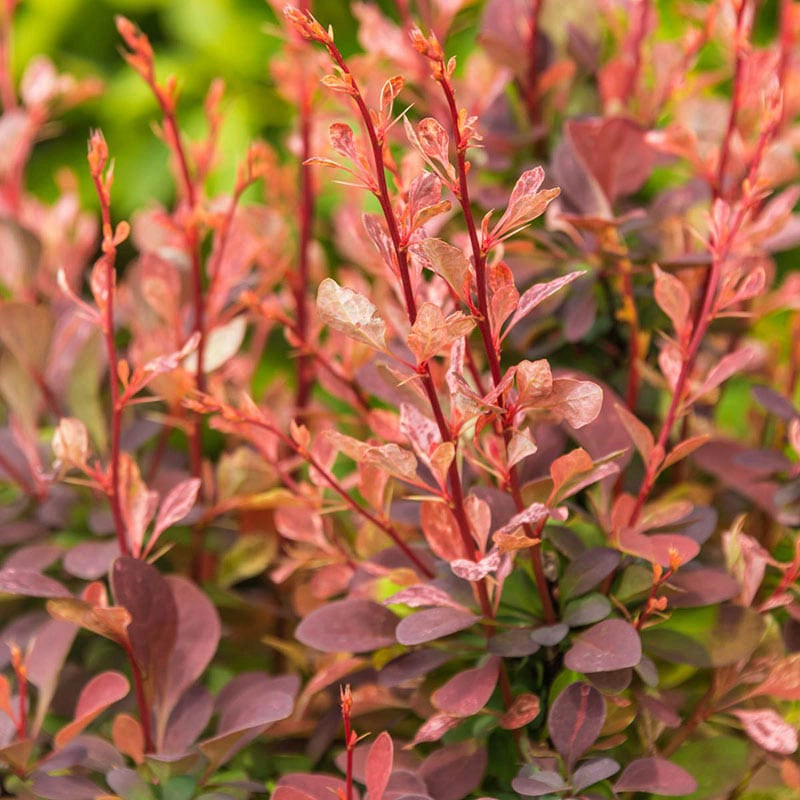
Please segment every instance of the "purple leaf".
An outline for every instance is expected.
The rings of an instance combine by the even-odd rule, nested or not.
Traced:
[[[389,734],[383,731],[376,739],[370,748],[365,765],[365,784],[371,800],[382,800],[392,771],[394,750],[392,740]]]
[[[313,611],[302,620],[295,633],[295,637],[303,644],[325,652],[348,652],[355,653],[371,651],[394,644],[398,618],[384,606],[363,598],[350,598],[326,604]]]
[[[216,735],[199,743],[198,747],[210,762],[208,769],[214,771],[265,730],[271,723],[288,717],[292,712],[294,702],[287,683],[283,678],[271,678],[265,674],[255,673],[246,673],[236,677],[225,686],[217,697],[217,708],[221,711]]]
[[[566,568],[560,582],[560,589],[564,597],[577,597],[584,594],[599,584],[616,569],[620,562],[620,556],[618,552],[609,548],[591,548],[575,558]]]
[[[488,642],[489,651],[494,654],[505,657],[523,657],[539,651],[540,645],[532,639],[532,628],[519,628],[504,631],[492,637]]]
[[[52,619],[44,623],[35,635],[27,660],[28,679],[38,690],[36,717],[32,727],[34,733],[39,731],[57,686],[59,675],[78,629],[74,624]]]
[[[480,618],[473,614],[455,609],[439,607],[424,610],[413,614],[401,620],[396,629],[396,640],[400,643],[406,645],[415,645],[439,639],[472,626]]]
[[[609,777],[614,774],[620,769],[620,765],[612,758],[599,758],[591,759],[585,762],[573,772],[571,783],[573,791],[577,792]]]
[[[599,593],[593,593],[577,599],[565,605],[562,615],[563,622],[571,627],[580,627],[594,623],[604,619],[611,613],[611,604],[607,597]]]
[[[4,563],[3,568],[25,569],[40,572],[46,569],[62,556],[63,550],[61,546],[46,544],[37,544],[23,547],[10,554]]]
[[[438,709],[454,716],[466,717],[475,714],[485,707],[495,688],[499,673],[500,659],[496,656],[492,656],[481,666],[458,673],[432,694],[431,700]]]
[[[583,682],[577,682],[572,684],[559,694],[551,707],[547,723],[549,734],[554,746],[564,760],[570,771],[576,761],[588,750],[598,737],[605,721],[605,703],[599,691]]]
[[[579,672],[590,673],[616,670],[635,666],[639,663],[642,653],[641,643],[638,632],[630,623],[619,619],[609,619],[598,623],[576,638],[572,647],[566,654],[564,662],[569,669]]]
[[[687,771],[665,759],[656,757],[649,757],[636,760],[629,764],[613,787],[615,792],[648,792],[671,796],[680,796],[690,794],[697,789],[697,781]]]
[[[761,385],[753,387],[752,392],[755,399],[768,411],[782,419],[789,421],[798,416],[798,412],[791,400],[779,394],[772,389],[766,386]]]
[[[34,570],[10,568],[2,568],[0,572],[0,592],[16,595],[46,598],[71,597],[70,593],[61,583]]]
[[[104,794],[102,788],[85,777],[73,775],[56,775],[37,774],[34,778],[32,790],[36,796],[45,800],[92,800]]]
[[[63,560],[64,569],[72,575],[87,580],[96,580],[108,574],[114,559],[120,555],[117,540],[109,540],[100,542],[89,541],[80,543],[68,551]]]
[[[419,772],[425,780],[430,794],[435,800],[460,800],[479,786],[485,772],[487,761],[486,749],[471,740],[441,747],[426,758],[420,767]]]
[[[702,567],[695,569],[682,569],[670,578],[663,591],[669,602],[669,608],[686,608],[718,604],[737,596],[741,589],[737,580],[723,569],[712,567]]]
[[[410,745],[414,746],[421,743],[439,741],[447,732],[460,724],[463,720],[463,718],[443,713],[437,713],[427,719],[418,729]]]
[[[565,789],[567,786],[562,777],[558,772],[550,770],[538,770],[526,765],[512,782],[512,788],[521,795],[528,796],[540,796]]]
[[[392,687],[413,679],[426,675],[433,670],[450,659],[450,655],[440,650],[430,649],[421,649],[406,653],[391,661],[379,671],[377,679],[378,685],[386,687]]]
[[[552,625],[544,626],[539,627],[531,631],[530,635],[532,640],[542,646],[553,646],[561,642],[570,630],[565,623],[557,623]]]
[[[203,732],[209,721],[213,712],[214,700],[211,694],[202,686],[196,685],[185,692],[171,713],[163,742],[158,748],[159,753],[176,755],[186,753],[199,735]]]
[[[176,613],[176,626],[173,641],[165,668],[157,677],[155,697],[156,741],[161,744],[165,735],[167,724],[182,695],[202,674],[216,651],[221,631],[219,617],[215,607],[204,593],[188,579],[170,575],[166,580]]]

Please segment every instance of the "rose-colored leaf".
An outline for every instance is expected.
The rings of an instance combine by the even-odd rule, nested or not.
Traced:
[[[365,784],[371,800],[382,800],[387,785],[392,771],[394,750],[391,736],[385,731],[380,733],[370,748],[367,757],[365,767]]]
[[[150,551],[162,532],[185,517],[194,506],[201,484],[200,478],[189,478],[176,485],[161,502],[150,539],[146,548],[145,553]]]
[[[120,672],[108,671],[99,674],[93,678],[85,685],[78,698],[73,721],[60,730],[56,735],[55,740],[57,747],[62,748],[85,728],[109,706],[125,697],[129,690],[128,680]]]
[[[636,666],[640,661],[642,653],[641,643],[637,630],[629,623],[620,619],[611,619],[600,622],[575,638],[573,645],[565,656],[564,662],[567,667],[577,672],[590,673],[610,671]]]
[[[243,315],[238,315],[228,322],[213,328],[208,332],[204,342],[203,359],[203,372],[209,373],[221,367],[238,353],[246,334],[247,324],[247,317]],[[196,350],[184,359],[183,368],[190,372],[196,372],[198,355]]]
[[[396,640],[405,645],[416,645],[436,640],[447,636],[470,627],[480,619],[475,614],[445,607],[439,607],[422,610],[402,619],[396,629]]]
[[[386,349],[385,337],[386,327],[385,323],[379,316],[375,307],[367,298],[355,291],[340,285],[330,278],[325,278],[319,286],[317,297],[317,310],[321,322],[355,340],[382,351]]]
[[[606,757],[591,759],[583,763],[573,772],[571,784],[574,791],[578,792],[603,780],[614,774],[620,769],[620,765],[613,759]]]
[[[82,542],[71,548],[66,554],[63,560],[64,569],[72,575],[87,580],[96,580],[107,575],[114,560],[120,555],[118,542],[114,539],[106,541],[98,542],[92,541]]]
[[[475,323],[474,319],[467,317],[462,312],[455,312],[445,317],[440,308],[432,303],[424,303],[419,308],[417,317],[407,338],[408,347],[416,357],[418,363],[423,363],[449,349],[455,340],[469,334]]]
[[[554,279],[545,283],[535,284],[522,294],[515,311],[505,331],[504,336],[522,319],[543,302],[579,277],[586,273],[582,271],[577,271]]]
[[[466,717],[477,713],[485,707],[496,686],[499,672],[500,660],[498,656],[491,656],[484,664],[476,668],[463,671],[455,675],[441,687],[433,693],[431,699],[434,705],[441,711],[455,716]]]
[[[554,770],[541,770],[531,766],[525,766],[521,771],[519,775],[512,780],[512,788],[518,793],[524,796],[533,797],[544,795],[550,795],[568,788],[562,776]]]
[[[531,722],[539,715],[541,705],[539,697],[534,694],[525,693],[515,697],[513,703],[503,715],[500,720],[500,726],[505,729],[512,730],[523,727]]]
[[[127,540],[134,556],[140,556],[146,530],[155,513],[158,501],[158,494],[154,491],[149,490],[140,473],[138,465],[130,455],[122,453],[119,463],[119,475],[120,503],[122,515],[127,533]]]
[[[467,297],[471,267],[469,262],[460,249],[442,240],[435,238],[427,238],[415,248],[421,255],[430,268],[446,281],[461,299]]]
[[[654,295],[656,302],[664,313],[668,316],[679,339],[685,337],[691,304],[689,293],[682,281],[674,275],[664,271],[655,264],[653,270],[655,278]]]
[[[725,354],[709,372],[701,385],[694,393],[689,402],[697,399],[714,389],[737,372],[752,365],[760,357],[755,347],[744,347],[734,352]]]
[[[439,607],[448,607],[468,611],[462,604],[456,601],[442,589],[430,584],[420,584],[406,588],[396,593],[383,602],[387,604],[403,604],[411,608],[428,606]]]
[[[491,573],[497,571],[501,562],[501,555],[498,549],[494,548],[488,555],[476,562],[466,559],[455,559],[450,564],[452,570],[455,575],[465,580],[473,582],[480,581]]]
[[[599,385],[590,381],[579,381],[567,378],[558,378],[553,381],[553,392],[542,405],[553,410],[556,414],[574,428],[581,428],[595,420],[601,409],[603,398],[603,391]]]
[[[411,747],[421,743],[439,741],[445,733],[457,726],[463,721],[462,717],[452,715],[443,713],[437,713],[426,720],[417,731],[413,739],[408,746]]]
[[[494,532],[493,537],[500,536],[511,533],[518,528],[524,525],[535,524],[549,516],[551,510],[543,504],[537,502],[531,504],[529,507],[511,517],[509,521]]]
[[[540,190],[542,184],[544,180],[544,172],[542,167],[538,166],[522,173],[512,191],[506,210],[490,233],[490,241],[496,242],[506,238],[542,214],[551,200],[560,194],[559,188]]]
[[[652,534],[646,535],[630,530],[620,533],[619,542],[620,549],[665,567],[670,566],[673,550],[683,564],[687,563],[692,560],[699,554],[700,546],[695,540],[681,534],[667,533]]]
[[[364,598],[349,598],[326,604],[313,611],[302,620],[295,633],[295,637],[302,643],[324,652],[348,652],[353,653],[366,652],[394,644],[398,618],[389,610],[383,606]]]
[[[0,592],[17,595],[46,598],[70,597],[70,592],[59,582],[36,571],[24,569],[9,568],[0,569]]]
[[[137,764],[143,763],[145,746],[143,733],[139,721],[130,715],[122,713],[116,716],[112,725],[112,740],[116,748],[122,753],[129,756]]]
[[[329,128],[329,137],[331,145],[336,152],[354,162],[358,161],[353,132],[349,125],[342,123],[332,123]]]
[[[594,744],[602,729],[605,719],[605,702],[601,693],[593,687],[583,682],[577,682],[570,685],[557,696],[550,709],[547,725],[551,740],[570,771],[578,759]]]
[[[800,653],[793,653],[783,658],[769,663],[768,673],[764,681],[755,689],[750,692],[748,696],[764,695],[778,699],[793,701],[800,700]]]
[[[681,767],[665,759],[657,757],[649,757],[636,760],[627,765],[622,774],[613,786],[614,792],[647,792],[670,796],[680,796],[690,794],[697,789],[697,782],[694,777]]]
[[[464,556],[464,547],[459,533],[458,524],[450,508],[443,503],[434,501],[424,501],[420,507],[422,531],[432,551],[440,558],[446,561],[451,562]]]
[[[678,443],[675,446],[666,457],[660,467],[661,472],[686,457],[699,448],[708,442],[711,438],[709,434],[701,434]]]
[[[614,407],[619,418],[641,456],[644,463],[647,464],[649,460],[655,444],[653,435],[649,428],[645,425],[621,403],[614,403]]]
[[[773,709],[767,709],[751,710],[739,709],[732,712],[740,721],[749,738],[765,750],[783,755],[790,755],[798,750],[798,734],[796,728],[788,723],[784,718]]]

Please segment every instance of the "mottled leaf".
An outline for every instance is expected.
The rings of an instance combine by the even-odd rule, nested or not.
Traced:
[[[321,322],[355,340],[382,351],[386,349],[385,336],[386,328],[385,323],[379,316],[375,307],[367,298],[355,291],[341,286],[330,278],[325,278],[319,286],[317,297],[317,310]]]

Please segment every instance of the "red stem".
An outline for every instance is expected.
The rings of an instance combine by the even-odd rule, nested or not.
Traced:
[[[465,220],[472,250],[478,297],[478,324],[494,386],[498,385],[503,377],[499,354],[491,326],[489,311],[486,266],[487,250],[481,245],[471,207],[467,174],[466,154],[468,143],[460,128],[458,111],[452,86],[447,78],[446,65],[443,58],[437,62],[435,74],[447,100],[456,147],[458,184],[455,192]],[[557,619],[544,572],[540,542],[530,547],[530,556],[538,592],[547,624],[553,624]],[[509,486],[517,511],[523,511],[525,507],[516,465],[508,469]],[[502,418],[502,431],[506,452],[512,439],[512,418],[505,406],[505,397],[498,397],[497,402],[505,411]],[[544,519],[535,530],[529,522],[523,525],[526,537],[540,539],[544,526]]]
[[[11,39],[12,21],[14,4],[4,4],[5,6],[0,13],[0,60],[0,101],[5,112],[17,107],[17,99],[13,81],[11,65]]]
[[[417,308],[410,277],[406,245],[403,241],[392,205],[384,168],[383,143],[379,138],[365,101],[349,68],[332,40],[326,40],[325,46],[332,58],[351,82],[353,99],[359,110],[370,144],[378,186],[375,195],[381,207],[397,259],[408,318],[413,326],[417,315]],[[459,527],[459,532],[467,557],[475,558],[476,551],[464,505],[463,488],[455,457],[448,468],[448,480],[453,511]],[[418,369],[426,395],[429,401],[442,441],[450,441],[456,448],[458,443],[444,415],[428,363],[423,363]],[[485,580],[477,583],[478,597],[483,613],[491,617],[491,606]]]
[[[104,254],[102,258],[106,268],[106,278],[107,294],[104,317],[102,325],[107,354],[111,402],[110,485],[107,490],[113,518],[118,545],[122,555],[129,555],[130,551],[127,540],[125,523],[122,513],[119,494],[119,464],[121,453],[121,422],[122,408],[120,402],[117,370],[118,360],[114,338],[114,323],[115,269],[116,247],[113,240],[114,234],[111,226],[109,188],[102,177],[102,170],[98,172],[93,170],[92,176],[101,206]]]
[[[301,167],[299,176],[300,186],[298,269],[295,277],[293,290],[296,310],[297,331],[301,342],[307,342],[309,330],[308,299],[306,294],[309,286],[310,249],[315,208],[313,173],[311,167]],[[299,78],[301,85],[300,114],[301,164],[305,163],[312,155],[311,137],[312,131],[311,94],[305,69],[301,69]],[[297,383],[295,400],[296,412],[301,415],[309,401],[314,382],[314,374],[311,360],[307,354],[300,352],[297,357]],[[299,7],[306,12],[311,4],[307,0],[302,0]]]
[[[154,751],[151,728],[151,715],[145,692],[143,678],[140,668],[129,644],[124,641],[122,645],[130,664],[132,676],[144,741],[144,749],[145,753],[150,753]]]

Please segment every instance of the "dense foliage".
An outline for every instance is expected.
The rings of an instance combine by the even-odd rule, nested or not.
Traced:
[[[25,4],[4,0],[0,13],[0,613],[0,758],[5,796],[45,800],[234,800],[271,795],[276,800],[402,800],[493,798],[793,798],[800,790],[800,536],[800,281],[793,270],[800,234],[796,120],[800,109],[800,3],[727,0],[659,5],[650,0],[439,0],[351,5],[360,52],[340,48],[325,5],[261,9],[269,40],[270,98],[280,95],[281,123],[265,108],[269,139],[232,152],[224,83],[214,79],[187,135],[178,78],[166,76],[151,40],[127,17],[115,18],[127,71],[146,90],[163,171],[150,160],[123,164],[125,220],[117,209],[113,145],[93,129],[83,178],[66,169],[56,175],[57,197],[38,191],[60,119],[77,107],[104,108],[102,81],[64,74],[44,55],[27,61],[17,82],[12,50],[17,22],[30,32]],[[122,152],[153,154],[145,121]],[[247,5],[242,36],[253,38],[253,10]],[[98,212],[88,210],[83,183],[92,187]]]

